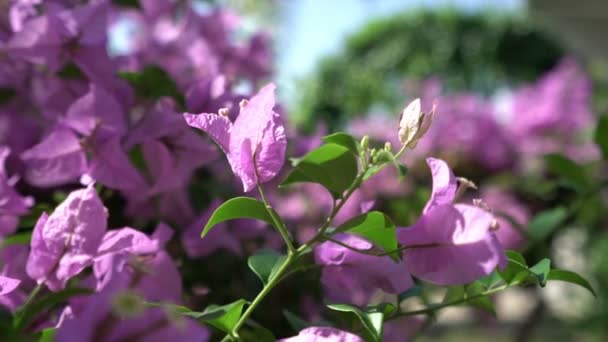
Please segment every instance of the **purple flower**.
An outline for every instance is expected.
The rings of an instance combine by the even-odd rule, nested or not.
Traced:
[[[192,320],[183,318],[159,308],[145,308],[142,300],[158,300],[163,298],[150,297],[146,291],[140,287],[130,288],[132,279],[120,275],[112,278],[112,282],[96,294],[77,301],[73,300],[70,306],[64,310],[59,323],[56,337],[57,341],[98,341],[102,342],[139,340],[148,341],[165,341],[173,339],[181,341],[207,341],[209,337],[209,331]],[[176,276],[174,274],[165,274],[160,271],[153,270],[162,277]],[[158,277],[151,280],[156,281],[163,279]]]
[[[86,155],[82,148],[79,137],[70,129],[65,127],[58,127],[45,137],[40,143],[21,154],[21,158],[26,165],[25,180],[32,185],[43,187],[50,187],[75,181],[83,174],[86,169]]]
[[[480,208],[471,205],[459,204],[452,204],[456,194],[456,180],[448,165],[442,160],[428,158],[427,162],[433,174],[433,190],[432,195],[418,221],[411,227],[398,230],[398,240],[405,247],[404,258],[410,272],[420,279],[441,285],[454,285],[465,284],[480,278],[492,272],[497,267],[506,267],[506,259],[503,248],[492,229],[494,218],[492,214]]]
[[[0,274],[0,296],[3,296],[8,294],[15,290],[19,285],[22,282],[18,279],[2,276]]]
[[[10,149],[0,145],[0,238],[4,236],[12,234],[16,231],[18,224],[18,217],[27,213],[29,209],[33,204],[33,198],[29,197],[24,197],[17,193],[14,188],[18,180],[18,177],[8,177],[6,167],[6,161],[10,153]]]
[[[233,171],[242,181],[245,193],[251,190],[258,184],[266,182],[274,178],[281,169],[284,162],[287,143],[282,119],[273,109],[275,105],[274,90],[274,84],[269,84],[263,88],[242,107],[239,115],[233,124],[226,116],[204,113],[196,115],[185,113],[186,122],[191,126],[202,130],[209,134],[226,154]]]
[[[132,228],[127,227],[120,229],[107,232],[104,236],[99,248],[93,269],[96,278],[98,282],[98,288],[104,288],[110,281],[113,276],[122,275],[126,272],[131,276],[131,271],[127,271],[127,267],[134,257],[148,255],[153,256],[161,252],[166,254],[163,250],[165,244],[171,238],[173,231],[166,225],[162,223],[158,225],[154,234],[150,237],[143,233]],[[181,285],[177,282],[180,278],[178,274],[174,279],[165,279],[173,284],[179,284],[166,287],[168,288],[179,289],[166,292],[171,297],[178,296],[181,291]]]
[[[208,331],[191,320],[182,318],[178,315],[159,308],[145,308],[142,301],[179,303],[182,295],[181,277],[173,260],[163,249],[173,232],[168,226],[160,223],[155,232],[150,236],[130,228],[124,228],[106,233],[94,265],[94,275],[97,280],[97,289],[98,293],[83,300],[72,301],[68,310],[64,311],[63,318],[60,323],[58,333],[58,340],[73,341],[89,340],[106,341],[130,340],[163,341],[170,339],[190,341],[205,341],[208,337]]]
[[[368,255],[351,250],[332,242],[326,242],[319,245],[315,251],[316,262],[324,266],[320,282],[324,285],[326,296],[333,302],[346,302],[358,305],[367,305],[372,296],[379,290],[392,294],[398,294],[413,286],[413,281],[406,269],[404,262],[396,263],[389,256],[380,257]],[[334,236],[335,239],[356,249],[369,250],[373,247],[371,243],[354,235],[342,234]]]
[[[300,331],[297,336],[279,340],[279,342],[363,342],[363,339],[353,334],[331,327],[310,327]]]
[[[93,3],[76,7],[71,9],[63,9],[59,6],[49,6],[45,13],[24,22],[20,31],[16,32],[7,44],[7,50],[11,55],[25,59],[33,63],[45,64],[53,70],[59,70],[68,60],[72,59],[78,64],[94,63],[82,54],[89,48],[105,47],[106,41],[106,21],[108,5],[101,2],[93,2]]]
[[[50,216],[45,213],[40,217],[34,229],[31,242],[31,251],[26,265],[27,274],[39,283],[45,283],[51,290],[55,291],[64,287],[68,279],[76,275],[92,263],[107,228],[107,212],[93,186],[72,192],[55,210]]]

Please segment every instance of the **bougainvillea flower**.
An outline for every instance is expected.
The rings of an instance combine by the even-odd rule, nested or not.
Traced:
[[[396,263],[387,256],[378,257],[357,252],[332,242],[326,242],[319,245],[315,250],[316,263],[323,265],[321,281],[325,289],[325,294],[331,301],[340,302],[346,302],[358,305],[367,305],[372,296],[379,290],[393,294],[399,294],[414,285],[410,274],[406,271],[404,262]],[[357,236],[348,234],[341,234],[333,237],[341,242],[356,249],[369,250],[373,247],[371,243]]]
[[[84,136],[89,136],[94,135],[103,138],[108,135],[115,136],[123,136],[127,131],[127,118],[126,113],[119,101],[109,92],[100,86],[95,84],[91,84],[87,93],[75,101],[67,110],[64,121],[64,124]]]
[[[102,288],[111,280],[111,276],[117,272],[124,272],[126,266],[133,256],[144,255],[154,255],[162,251],[166,242],[172,237],[173,231],[169,227],[161,222],[156,229],[153,235],[149,236],[132,228],[127,227],[107,232],[104,236],[95,261],[93,269],[98,282],[98,288]]]
[[[21,158],[24,162],[26,167],[25,176],[25,180],[32,185],[43,187],[50,187],[76,181],[83,173],[86,169],[86,155],[81,145],[80,140],[76,134],[70,129],[66,127],[58,127],[51,132],[38,144],[21,154]]]
[[[301,330],[297,336],[279,340],[279,342],[363,342],[364,340],[356,335],[331,327],[308,327],[308,328]]]
[[[506,259],[503,248],[492,229],[495,219],[491,213],[478,207],[464,204],[451,204],[455,196],[456,180],[452,172],[444,161],[430,158],[426,160],[431,169],[433,176],[433,193],[418,221],[411,227],[398,230],[398,240],[405,247],[404,256],[409,271],[415,276],[423,280],[442,285],[454,285],[465,284],[480,278],[492,272],[497,267],[506,267]]]
[[[18,224],[18,217],[27,213],[29,209],[33,204],[33,198],[21,196],[14,188],[15,185],[18,180],[18,177],[8,177],[7,171],[5,167],[7,159],[10,153],[10,149],[4,146],[0,146],[0,237],[12,234],[16,231]]]
[[[226,155],[233,171],[242,181],[245,193],[251,190],[258,184],[266,182],[274,178],[281,169],[284,162],[287,143],[283,121],[280,115],[273,111],[275,105],[274,84],[269,84],[264,87],[245,104],[241,108],[240,113],[233,124],[225,115],[204,113],[196,115],[185,113],[186,122],[191,126],[205,131],[222,149]]]
[[[80,6],[71,9],[62,9],[58,8],[26,21],[22,25],[22,29],[14,34],[7,44],[8,53],[35,63],[46,64],[51,70],[56,70],[63,66],[70,58],[77,58],[80,50],[85,47],[104,46],[106,41],[106,21],[108,5],[98,2]]]
[[[107,228],[107,212],[93,186],[72,192],[55,210],[50,216],[45,213],[40,217],[34,229],[31,242],[31,250],[26,267],[28,275],[39,283],[44,283],[52,290],[58,290],[64,287],[68,279],[76,275],[92,263]]]
[[[22,282],[18,279],[2,276],[0,274],[0,295],[5,295],[10,293],[16,289],[19,285]]]
[[[204,327],[192,320],[183,318],[159,308],[145,308],[142,300],[162,300],[162,298],[148,296],[145,290],[138,287],[130,288],[131,278],[118,276],[113,278],[110,284],[94,295],[85,297],[78,301],[73,300],[63,313],[57,328],[56,340],[69,342],[86,341],[98,341],[102,342],[139,340],[146,341],[166,341],[170,340],[189,341],[208,341],[210,332]],[[179,275],[157,273],[164,277],[171,277]],[[179,282],[178,277],[174,280]]]

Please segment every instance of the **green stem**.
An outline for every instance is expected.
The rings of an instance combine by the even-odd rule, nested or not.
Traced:
[[[258,306],[272,290],[275,286],[281,282],[284,274],[289,268],[293,262],[306,253],[309,248],[315,243],[322,240],[327,229],[337,214],[342,208],[346,202],[363,181],[363,177],[369,168],[369,164],[363,164],[362,170],[353,183],[341,198],[339,203],[335,205],[335,200],[332,210],[330,214],[324,223],[318,230],[317,234],[307,242],[296,249],[293,245],[289,236],[288,230],[272,208],[266,198],[262,187],[258,184],[257,188],[268,212],[284,240],[287,246],[288,252],[287,257],[273,276],[257,295],[254,299],[251,304],[239,319],[230,333],[223,338],[221,342],[226,342],[239,339],[238,332]],[[398,153],[397,157],[401,155],[405,149],[403,146]]]
[[[231,334],[225,337],[222,341],[230,341],[230,338],[236,338],[238,341],[238,331],[262,301],[270,292],[281,280],[283,275],[294,261],[297,260],[300,255],[298,254],[289,253],[287,257],[280,267],[277,271],[263,288],[258,294],[251,304],[240,318],[234,327]]]
[[[257,187],[260,194],[262,200],[265,206],[267,211],[271,217],[274,223],[286,244],[288,250],[288,254],[295,254],[296,250],[290,239],[289,233],[287,229],[282,221],[277,215],[270,204],[267,200],[264,192],[261,186],[258,183]]]
[[[422,244],[416,245],[402,246],[398,248],[391,251],[381,252],[376,252],[372,250],[365,250],[356,248],[338,240],[332,238],[332,237],[326,235],[323,236],[323,240],[332,242],[345,248],[353,251],[359,253],[367,255],[380,257],[384,256],[388,256],[402,251],[410,249],[423,248],[428,248],[444,246],[444,245],[436,243]]]
[[[446,307],[452,306],[460,304],[479,298],[498,292],[502,291],[508,288],[517,284],[506,284],[486,291],[479,294],[449,302],[434,304],[424,309],[402,312],[398,312],[384,320],[387,321],[397,318],[401,317],[419,315],[424,314],[428,314],[437,311]]]

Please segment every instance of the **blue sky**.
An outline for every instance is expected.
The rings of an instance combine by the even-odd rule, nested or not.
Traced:
[[[296,90],[294,81],[305,76],[311,72],[321,57],[334,53],[340,49],[342,41],[351,33],[356,31],[369,20],[409,9],[442,7],[449,6],[468,12],[472,12],[484,10],[517,11],[525,7],[525,0],[287,0],[279,2],[281,18],[278,24],[276,43],[278,63],[277,72],[277,81],[281,90],[281,97],[289,102]]]

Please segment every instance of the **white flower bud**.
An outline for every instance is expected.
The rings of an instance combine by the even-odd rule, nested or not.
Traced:
[[[435,107],[432,108],[431,112],[427,114],[422,112],[420,99],[416,99],[409,104],[404,110],[401,115],[400,120],[398,135],[400,141],[405,147],[414,148],[425,133],[428,131],[435,111]]]

